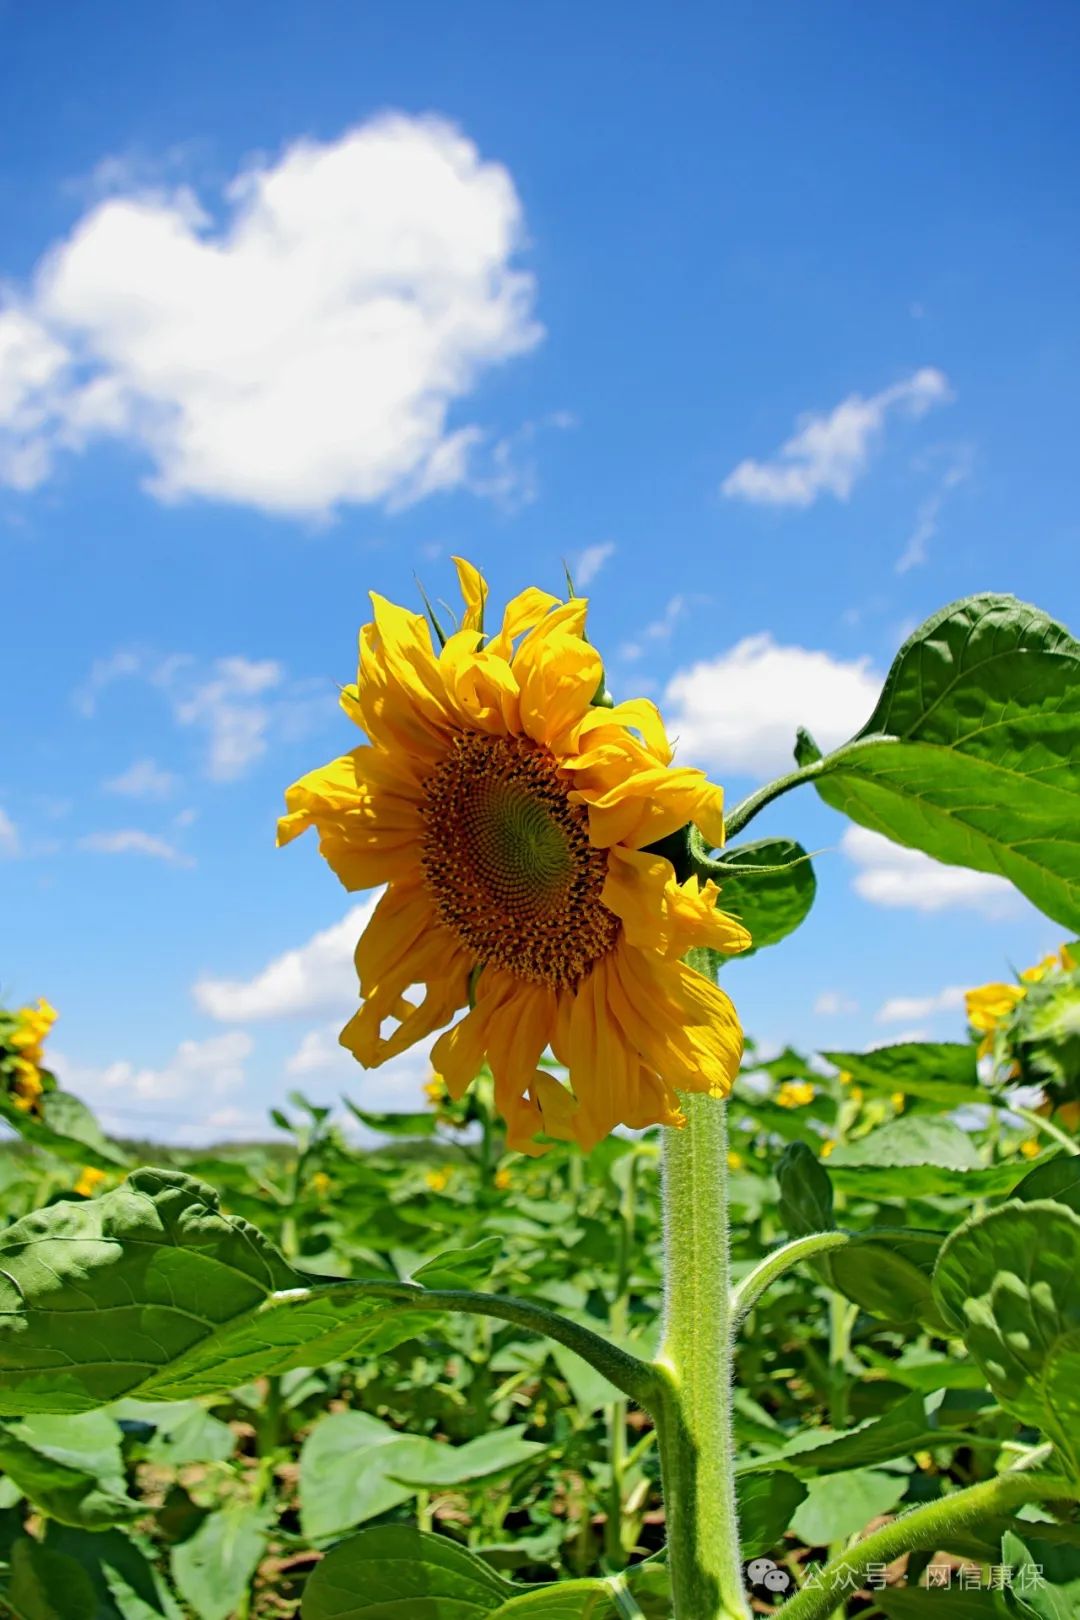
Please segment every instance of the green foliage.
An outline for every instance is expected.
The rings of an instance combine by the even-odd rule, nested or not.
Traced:
[[[661,1307],[657,1136],[604,1141],[587,1160],[559,1144],[536,1162],[508,1156],[485,1074],[465,1099],[388,1116],[348,1103],[366,1144],[356,1147],[327,1107],[296,1094],[272,1117],[285,1142],[168,1155],[165,1168],[133,1170],[81,1103],[49,1085],[29,1113],[0,1094],[0,1112],[23,1140],[0,1150],[0,1611],[18,1620],[418,1620],[671,1620],[656,1439],[649,1410]],[[974,1042],[916,1043],[824,1054],[840,1073],[791,1048],[748,1068],[730,1103],[732,1264],[739,1318],[734,1435],[743,1551],[800,1569],[875,1522],[1036,1467],[1052,1447],[1055,1488],[1029,1518],[998,1512],[952,1525],[945,1549],[981,1561],[1043,1566],[1047,1580],[1030,1591],[934,1593],[940,1620],[1066,1620],[1080,1601],[1076,1510],[1058,1494],[1080,1471],[1080,1155],[1071,1154],[1080,1098],[1080,972],[1064,961],[1033,981],[994,1033],[992,1072],[980,1077]],[[901,649],[869,725],[827,759],[803,733],[797,774],[858,822],[940,859],[1004,874],[1052,917],[1080,924],[1080,818],[1075,811],[1080,649],[1058,625],[1008,598],[980,595],[936,614]],[[801,845],[773,836],[715,857],[722,906],[745,918],[757,948],[780,941],[808,916],[816,882]],[[913,1584],[872,1594],[886,1617],[929,1613],[926,1594]],[[73,1193],[73,1164],[106,1170],[106,1188],[88,1199]],[[1014,1080],[1041,1088],[1023,1124],[1009,1110]]]
[[[1076,813],[1075,761],[1080,750],[1080,647],[1060,624],[1012,597],[986,593],[964,599],[936,613],[915,631],[898,653],[872,716],[851,741],[818,763],[815,784],[823,800],[858,823],[940,860],[1005,876],[1050,917],[1072,929],[1080,926],[1080,825]]]

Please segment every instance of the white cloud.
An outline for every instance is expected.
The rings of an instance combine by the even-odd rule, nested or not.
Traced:
[[[880,1023],[899,1022],[906,1023],[912,1020],[921,1020],[939,1013],[956,1011],[965,1007],[965,990],[961,987],[950,986],[933,995],[921,997],[909,996],[898,996],[887,999],[875,1014],[875,1020]]]
[[[104,790],[118,795],[141,799],[160,799],[168,797],[174,790],[178,779],[170,772],[158,766],[152,758],[144,757],[133,762],[125,771],[103,783]]]
[[[823,1016],[832,1016],[855,1013],[858,1009],[858,1002],[841,992],[833,990],[827,990],[818,995],[813,1006],[814,1013]]]
[[[882,684],[866,657],[844,662],[825,652],[777,644],[768,632],[745,638],[728,652],[675,673],[668,685],[665,700],[669,733],[679,738],[679,757],[723,770],[765,775],[792,768],[796,727],[806,726],[824,751],[846,740],[869,718]]]
[[[272,660],[255,661],[237,656],[216,660],[211,678],[198,684],[174,702],[174,715],[181,725],[203,727],[210,737],[206,770],[211,779],[222,781],[236,780],[266,751],[266,736],[271,716],[269,708],[260,700],[265,693],[281,685],[284,675],[283,666]]]
[[[970,908],[992,917],[1010,914],[1017,904],[1017,893],[1006,880],[998,876],[940,863],[918,851],[903,847],[864,827],[849,827],[841,839],[841,848],[859,869],[852,885],[860,897],[879,905],[933,912],[952,907]]]
[[[243,1110],[231,1102],[212,1107],[214,1100],[232,1096],[244,1086],[253,1045],[249,1034],[233,1030],[201,1040],[182,1041],[171,1056],[161,1067],[141,1066],[124,1059],[102,1066],[77,1063],[53,1049],[50,1062],[63,1086],[91,1105],[106,1132],[116,1136],[147,1135],[160,1142],[203,1144],[226,1138],[264,1139],[271,1134],[264,1112]]]
[[[949,494],[971,476],[972,458],[969,450],[965,449],[956,454],[932,493],[921,502],[917,511],[915,525],[895,566],[895,572],[902,574],[926,562],[929,543],[938,533],[942,508]]]
[[[250,980],[227,980],[204,977],[195,983],[192,993],[199,1010],[222,1022],[246,1022],[279,1018],[335,1009],[345,1014],[354,1009],[358,994],[353,954],[378,898],[377,894],[352,908],[340,922],[318,933],[301,946],[278,955]]]
[[[315,1079],[333,1084],[350,1095],[363,1108],[372,1112],[415,1112],[427,1106],[422,1087],[431,1077],[430,1051],[438,1035],[418,1044],[374,1070],[365,1070],[350,1052],[341,1046],[338,1039],[343,1022],[337,1020],[307,1031],[286,1064],[287,1073],[301,1083]]]
[[[21,841],[17,827],[8,814],[0,807],[0,857],[13,858],[19,855],[21,851]]]
[[[682,594],[677,594],[669,598],[661,614],[644,627],[638,639],[624,643],[618,650],[618,657],[627,662],[638,661],[648,649],[669,641],[675,629],[690,607],[708,602],[708,597],[698,596],[688,597]]]
[[[79,1066],[57,1052],[52,1054],[54,1067],[63,1084],[92,1105],[122,1104],[126,1100],[159,1101],[187,1098],[203,1101],[207,1094],[220,1095],[240,1088],[246,1077],[245,1065],[254,1045],[250,1036],[241,1031],[230,1031],[201,1041],[187,1040],[180,1043],[172,1057],[161,1068],[141,1067],[123,1059],[103,1067]]]
[[[58,454],[106,436],[138,446],[153,463],[150,490],[162,501],[197,496],[251,505],[271,512],[320,515],[342,502],[402,502],[470,481],[473,453],[486,434],[476,425],[447,426],[450,407],[469,393],[484,369],[533,348],[543,334],[533,316],[535,281],[512,262],[524,236],[521,207],[510,175],[444,120],[386,114],[348,131],[335,141],[296,140],[280,157],[240,171],[225,191],[224,217],[216,223],[189,187],[147,189],[120,171],[116,183],[130,189],[96,203],[43,258],[29,290],[0,309],[0,477],[22,489],[42,482]]]
[[[608,541],[585,547],[576,557],[572,571],[575,585],[581,589],[587,588],[598,575],[605,564],[615,553],[617,548],[615,543]]]
[[[776,457],[770,461],[744,460],[724,479],[722,494],[752,503],[807,508],[824,492],[846,502],[858,477],[865,471],[871,450],[881,435],[890,412],[899,410],[918,418],[935,405],[948,402],[952,397],[946,377],[935,368],[926,368],[868,398],[853,393],[827,415],[809,413],[800,418],[797,433],[782,445]]]
[[[336,695],[328,682],[317,679],[290,679],[279,661],[232,655],[203,664],[187,654],[162,655],[146,649],[125,649],[97,661],[72,699],[82,716],[89,718],[96,714],[102,693],[120,679],[139,679],[162,693],[178,726],[201,732],[208,740],[203,768],[211,780],[233,781],[246,774],[264,754],[271,740],[294,741],[316,730],[336,709]],[[171,789],[176,780],[145,759],[107,786],[110,791],[164,797],[166,777]]]
[[[161,860],[171,864],[187,867],[195,866],[194,860],[163,838],[140,829],[120,829],[113,831],[102,831],[88,834],[79,839],[77,847],[88,852],[111,855],[137,854]]]

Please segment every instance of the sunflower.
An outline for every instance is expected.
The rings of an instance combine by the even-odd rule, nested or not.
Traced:
[[[370,742],[304,777],[288,789],[279,845],[315,825],[324,857],[348,891],[386,885],[355,951],[362,1005],[340,1039],[365,1067],[377,1066],[451,1023],[432,1049],[432,1066],[457,1101],[486,1062],[512,1147],[535,1154],[538,1133],[592,1147],[615,1126],[682,1125],[678,1091],[727,1095],[742,1057],[742,1031],[727,995],[681,959],[693,947],[733,954],[751,943],[743,925],[718,909],[715,881],[682,876],[656,845],[693,823],[713,846],[723,842],[722,792],[698,770],[675,766],[659,711],[643,698],[610,705],[599,655],[585,639],[586,601],[528,589],[508,603],[496,634],[484,635],[486,583],[473,565],[455,558],[465,608],[459,629],[434,645],[427,619],[372,594],[374,620],[361,631],[358,681],[342,693],[342,705]],[[539,1065],[548,1047],[567,1071],[568,1086]]]
[[[5,1074],[7,1094],[14,1107],[24,1113],[37,1114],[41,1098],[47,1088],[43,1072],[43,1043],[57,1016],[51,1005],[42,998],[35,1007],[26,1006],[13,1013],[0,1013],[0,1063]]]

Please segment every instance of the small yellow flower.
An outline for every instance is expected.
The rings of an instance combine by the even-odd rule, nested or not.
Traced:
[[[40,999],[36,1008],[22,1007],[16,1015],[17,1024],[9,1039],[11,1046],[35,1062],[40,1063],[41,1055],[41,1045],[56,1020],[57,1013],[45,999]]]
[[[849,1085],[852,1080],[852,1075],[850,1071],[840,1070],[837,1077],[838,1081],[841,1085]]]
[[[311,1178],[311,1188],[316,1197],[321,1200],[325,1198],[330,1189],[331,1183],[330,1176],[321,1170],[315,1172]]]
[[[864,1098],[864,1092],[861,1086],[852,1086],[850,1093],[851,1102],[858,1107],[862,1105]]]
[[[440,1077],[434,1074],[432,1079],[424,1084],[423,1089],[424,1094],[431,1104],[437,1106],[446,1100],[446,1090]]]
[[[906,1099],[906,1094],[902,1091],[898,1090],[891,1094],[891,1101],[894,1107],[898,1111],[902,1111],[905,1105]]]
[[[106,1173],[98,1168],[85,1165],[82,1169],[73,1189],[76,1194],[86,1198],[92,1197],[96,1191],[106,1179]]]
[[[744,1159],[737,1151],[729,1150],[727,1154],[727,1164],[730,1171],[740,1171],[744,1166]]]
[[[445,1168],[431,1169],[425,1173],[425,1183],[431,1191],[438,1194],[444,1192],[449,1184],[452,1176],[452,1170]]]
[[[777,1094],[776,1101],[779,1106],[792,1109],[807,1105],[812,1101],[815,1095],[815,1088],[812,1083],[805,1081],[786,1081],[781,1085]]]
[[[506,1191],[511,1187],[513,1179],[512,1175],[509,1169],[505,1168],[501,1168],[495,1172],[493,1180],[495,1188],[500,1191]]]
[[[821,1150],[820,1157],[824,1159],[829,1157],[833,1152],[836,1146],[836,1140],[831,1138],[823,1143]]]
[[[914,1453],[913,1458],[920,1470],[925,1472],[931,1470],[934,1465],[934,1460],[931,1452],[923,1450]]]
[[[1080,964],[1074,954],[1067,945],[1062,945],[1060,952],[1060,961],[1062,969],[1066,972],[1075,972]]]
[[[1039,1142],[1037,1138],[1033,1137],[1027,1139],[1020,1143],[1019,1148],[1020,1154],[1026,1158],[1034,1158],[1038,1156],[1041,1150]]]
[[[39,1070],[33,1061],[24,1057],[17,1057],[12,1060],[14,1076],[10,1089],[11,1100],[16,1108],[27,1113],[35,1110],[44,1091],[44,1086]]]

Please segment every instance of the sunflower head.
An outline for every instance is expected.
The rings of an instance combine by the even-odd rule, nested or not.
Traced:
[[[605,692],[601,658],[585,638],[586,601],[528,589],[508,604],[496,628],[489,623],[487,583],[471,564],[456,560],[464,605],[459,628],[434,644],[427,620],[373,595],[374,618],[361,632],[358,676],[341,701],[368,740],[288,789],[279,843],[315,826],[323,855],[349,891],[385,885],[356,951],[361,1007],[340,1038],[365,1066],[376,1066],[442,1029],[431,1059],[451,1098],[459,1099],[486,1063],[512,1147],[543,1152],[538,1135],[592,1146],[615,1125],[682,1124],[679,1090],[727,1094],[741,1059],[742,1032],[727,996],[681,960],[695,946],[732,954],[751,943],[744,927],[718,908],[715,882],[676,872],[664,844],[692,823],[711,846],[723,842],[722,792],[697,770],[675,764],[659,711],[643,698],[613,705]],[[540,1064],[549,1049],[567,1072],[565,1085]]]

